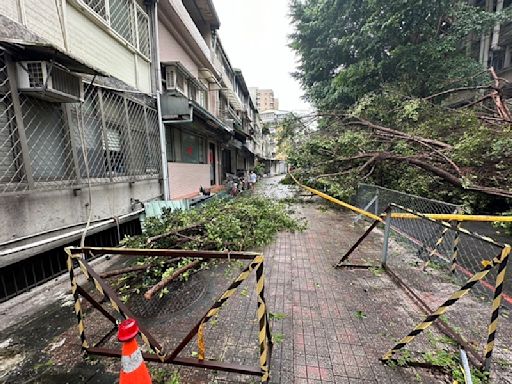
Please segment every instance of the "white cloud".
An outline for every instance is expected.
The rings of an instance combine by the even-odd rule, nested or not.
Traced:
[[[301,99],[303,93],[298,82],[290,74],[295,70],[297,59],[292,50],[287,46],[289,42],[288,36],[292,29],[288,15],[288,0],[213,0],[221,22],[220,37],[233,66],[242,70],[248,86],[263,88],[272,88],[280,103],[280,109],[291,110],[307,110],[311,109],[310,105]]]

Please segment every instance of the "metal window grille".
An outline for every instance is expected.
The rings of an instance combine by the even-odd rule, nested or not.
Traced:
[[[33,178],[40,188],[51,188],[53,183],[67,183],[74,184],[76,181],[69,132],[64,120],[64,112],[61,104],[53,103],[22,95],[20,95],[21,107],[27,140]]]
[[[136,20],[137,24],[138,44],[138,50],[147,57],[151,56],[150,55],[150,37],[149,22],[149,18],[147,14],[138,6],[136,6]]]
[[[29,77],[29,86],[32,88],[43,87],[44,85],[44,81],[43,68],[40,63],[27,63],[27,69]]]
[[[110,24],[113,30],[117,32],[121,36],[133,45],[135,45],[134,32],[134,15],[133,0],[109,0]]]
[[[150,38],[149,17],[143,9],[132,0],[80,0],[92,13],[104,21],[114,32],[131,45],[139,50],[139,52],[148,57],[150,56]]]
[[[16,191],[23,190],[26,186],[26,179],[21,156],[21,144],[16,127],[14,108],[12,103],[10,86],[7,71],[7,66],[3,54],[0,54],[0,193],[8,191]]]
[[[87,184],[87,176],[94,183],[118,182],[159,177],[161,169],[161,157],[158,115],[154,106],[156,102],[148,97],[132,96],[125,93],[87,86],[84,103],[56,103],[18,93],[12,94],[8,68],[4,56],[0,54],[0,194],[15,193],[22,191],[76,188]],[[20,101],[17,108],[14,99]]]
[[[82,0],[90,9],[92,11],[106,21],[108,20],[108,15],[105,0]]]

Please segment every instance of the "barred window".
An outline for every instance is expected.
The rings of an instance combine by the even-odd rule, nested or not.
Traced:
[[[106,21],[108,20],[107,13],[107,9],[106,5],[105,0],[83,0],[83,1],[90,9],[104,20]]]
[[[70,139],[64,119],[62,107],[61,105],[22,95],[20,98],[32,170],[34,179],[40,182],[48,182],[62,180],[68,180],[74,175],[71,145]]]
[[[132,0],[78,0],[84,4],[91,13],[98,17],[108,26],[121,38],[127,42],[145,56],[149,58],[150,54],[150,37],[149,18],[145,11],[137,4]]]
[[[134,15],[133,4],[132,0],[109,0],[110,20],[111,27],[122,37],[133,45],[135,44],[134,33]]]
[[[148,57],[150,56],[150,39],[149,22],[149,18],[147,14],[138,6],[136,7],[137,19],[138,49],[143,54]]]

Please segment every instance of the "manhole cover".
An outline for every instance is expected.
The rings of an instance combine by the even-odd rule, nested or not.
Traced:
[[[174,313],[190,306],[202,297],[205,292],[206,282],[201,273],[196,273],[191,275],[187,281],[175,281],[167,286],[169,292],[161,297],[157,293],[151,300],[147,300],[141,295],[131,297],[128,303],[129,307],[136,316],[144,318],[154,317],[164,313],[167,314]]]

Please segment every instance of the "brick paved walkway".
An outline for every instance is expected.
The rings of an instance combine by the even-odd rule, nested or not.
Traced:
[[[273,244],[264,250],[266,261],[266,290],[268,306],[271,313],[286,315],[284,319],[271,321],[273,334],[282,336],[283,341],[275,346],[271,369],[271,383],[425,383],[446,382],[434,378],[424,371],[411,369],[385,367],[378,361],[395,338],[403,335],[405,325],[409,327],[418,320],[416,308],[408,301],[403,293],[385,276],[374,276],[371,271],[351,270],[337,270],[332,267],[342,254],[357,238],[362,232],[362,228],[354,228],[350,223],[351,217],[317,204],[293,205],[297,215],[307,218],[309,224],[308,229],[301,233],[281,233]],[[286,188],[277,184],[275,179],[266,180],[260,191],[275,197],[286,197]],[[360,252],[373,257],[381,248],[378,234],[363,245]],[[216,375],[218,382],[249,382],[251,379],[230,375]],[[240,315],[236,297],[229,307],[225,309],[223,316]],[[250,312],[241,318],[252,319],[255,304],[243,306]],[[403,313],[404,320],[400,325],[394,321]]]

